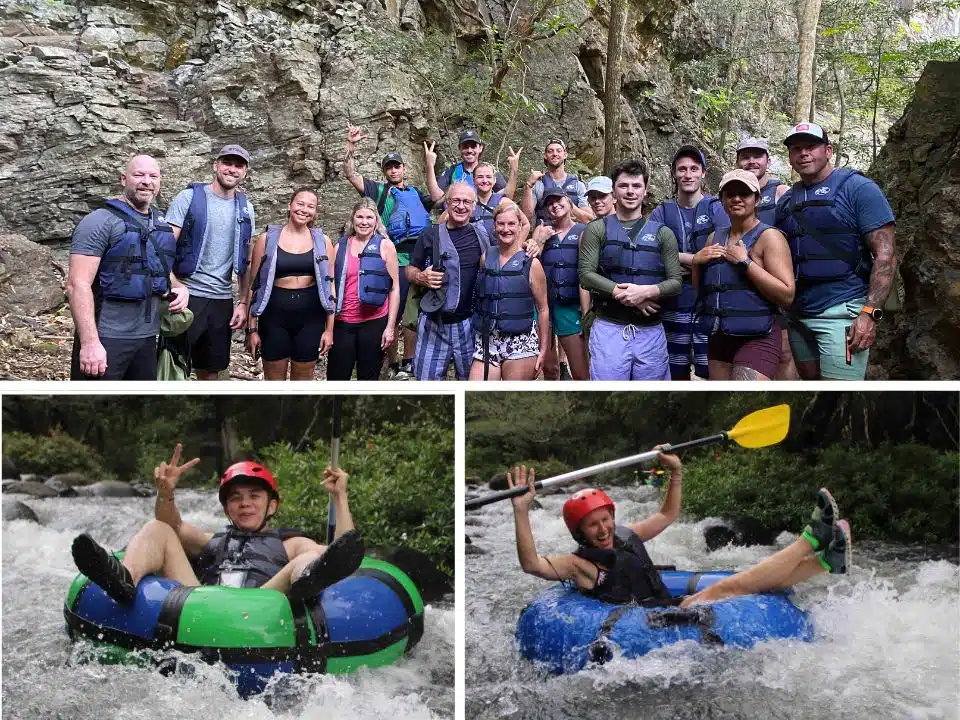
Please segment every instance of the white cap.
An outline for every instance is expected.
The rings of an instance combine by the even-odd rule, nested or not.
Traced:
[[[606,176],[596,176],[598,177],[591,178],[587,185],[586,193],[593,192],[597,192],[605,194],[611,194],[613,189],[612,180]]]

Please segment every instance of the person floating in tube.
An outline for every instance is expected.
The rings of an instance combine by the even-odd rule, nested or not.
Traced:
[[[295,531],[270,529],[269,522],[278,509],[280,498],[277,481],[264,465],[249,460],[229,466],[220,479],[219,499],[230,525],[212,534],[182,520],[173,495],[182,474],[199,463],[199,457],[180,465],[182,445],[176,444],[170,463],[161,462],[154,472],[157,494],[154,519],[141,528],[128,544],[122,562],[98,544],[86,532],[73,539],[72,554],[78,569],[119,604],[132,604],[136,598],[138,584],[144,576],[154,574],[180,582],[184,586],[213,585],[273,589],[289,596],[291,600],[306,600],[359,569],[365,550],[360,533],[354,528],[347,497],[348,474],[340,468],[325,468],[322,485],[333,497],[336,510],[335,540],[328,546],[321,545]]]
[[[536,494],[534,470],[521,466],[506,474],[509,487],[528,485],[530,491],[513,499],[518,557],[524,572],[552,581],[570,582],[583,594],[610,603],[635,602],[644,606],[675,605],[682,607],[738,596],[783,590],[823,572],[846,573],[851,565],[852,541],[848,521],[840,519],[835,501],[826,489],[820,489],[811,520],[797,540],[787,547],[749,569],[725,578],[695,594],[680,598],[671,598],[644,545],[662,532],[676,520],[680,513],[682,465],[678,456],[661,452],[657,459],[670,473],[669,486],[660,511],[645,519],[628,525],[615,523],[615,503],[601,490],[590,488],[578,491],[564,503],[563,518],[579,548],[565,555],[542,556],[537,553],[529,518],[529,509]]]

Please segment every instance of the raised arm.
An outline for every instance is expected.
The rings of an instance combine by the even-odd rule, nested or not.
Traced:
[[[204,532],[195,526],[182,520],[175,501],[175,490],[182,474],[200,462],[200,458],[194,458],[183,465],[179,464],[182,451],[182,444],[178,443],[173,452],[170,463],[162,462],[155,469],[154,473],[157,496],[155,504],[155,518],[171,527],[177,535],[187,555],[199,555],[213,534]]]
[[[350,530],[355,529],[348,502],[347,491],[348,474],[342,468],[332,468],[328,466],[324,471],[323,485],[333,498],[336,516],[335,538]]]
[[[437,157],[435,150],[435,142],[429,144],[424,141],[425,171],[425,177],[430,198],[435,204],[444,198],[444,192],[438,185],[435,168]]]
[[[515,151],[509,146],[508,162],[509,168],[509,172],[506,185],[503,191],[503,196],[508,199],[513,200],[516,192],[517,185],[519,161],[523,148],[521,147]]]
[[[661,453],[658,457],[659,463],[670,471],[670,478],[666,495],[659,512],[644,520],[631,525],[631,529],[644,541],[648,541],[658,535],[678,518],[680,511],[682,490],[681,486],[682,478],[682,465],[677,455]],[[654,449],[664,449],[666,445],[659,445]]]
[[[362,194],[364,191],[364,178],[356,171],[354,155],[356,144],[366,137],[360,128],[351,126],[348,130],[347,136],[346,151],[344,159],[344,172],[348,181],[353,185],[356,190]]]

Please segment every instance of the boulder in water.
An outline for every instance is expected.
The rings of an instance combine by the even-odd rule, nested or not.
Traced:
[[[704,529],[704,538],[709,551],[714,551],[731,544],[738,546],[765,545],[773,545],[781,529],[768,528],[750,517],[736,521],[729,521],[723,520]]]
[[[47,479],[44,483],[44,485],[54,490],[61,497],[76,497],[78,494],[74,488],[64,483],[56,476]]]
[[[65,486],[73,487],[78,486],[84,486],[94,484],[95,480],[82,473],[76,472],[70,472],[57,474],[51,477],[49,481],[55,481]]]
[[[33,510],[23,502],[9,498],[4,498],[2,502],[2,517],[3,521],[25,520],[39,523],[39,519]]]
[[[3,485],[3,492],[8,493],[15,493],[26,494],[34,497],[41,498],[57,497],[58,493],[41,482],[35,481],[24,481],[5,481]]]
[[[117,481],[101,481],[88,486],[81,486],[74,488],[78,495],[84,496],[107,497],[144,497],[144,495],[128,483]]]

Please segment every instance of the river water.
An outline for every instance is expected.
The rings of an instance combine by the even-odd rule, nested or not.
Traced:
[[[343,676],[287,676],[264,695],[248,700],[240,699],[222,666],[197,664],[193,677],[165,677],[151,669],[76,662],[83,651],[82,645],[73,646],[65,633],[62,607],[68,587],[76,574],[69,549],[74,536],[85,530],[105,546],[116,549],[124,545],[142,524],[153,517],[153,499],[75,498],[36,500],[25,498],[44,526],[24,521],[4,522],[2,536],[2,718],[13,720],[144,720],[165,717],[181,720],[304,720],[318,718],[406,718],[417,720],[454,717],[454,609],[449,603],[426,607],[424,637],[408,656],[395,665]],[[185,520],[210,530],[224,523],[214,494],[197,491],[180,491],[177,499]]]
[[[759,720],[831,717],[855,720],[960,719],[960,578],[955,549],[935,552],[884,544],[858,543],[854,534],[854,570],[848,576],[821,575],[797,588],[795,603],[812,613],[816,642],[770,641],[747,650],[705,648],[689,642],[660,649],[638,660],[617,659],[604,666],[593,666],[573,676],[546,675],[518,655],[513,634],[519,612],[547,582],[521,572],[516,556],[512,507],[506,500],[466,514],[466,530],[474,548],[484,552],[466,556],[466,718],[741,719]],[[783,532],[774,547],[729,547],[708,554],[702,533],[707,522],[676,522],[647,546],[655,564],[675,564],[678,569],[744,569],[794,540],[797,535]],[[530,513],[539,554],[561,554],[575,549],[560,514],[565,495],[540,497],[544,509]],[[653,488],[644,487],[612,490],[621,521],[639,520],[659,510],[659,497]]]

